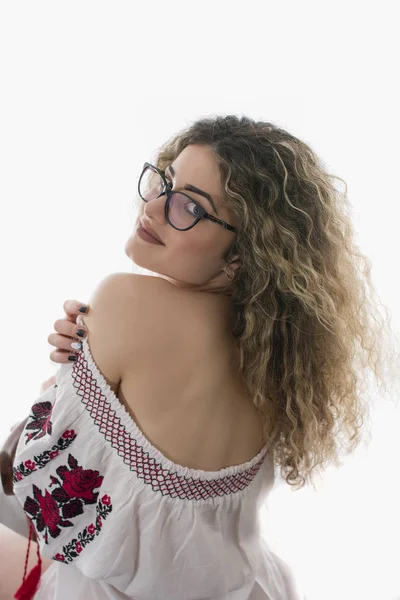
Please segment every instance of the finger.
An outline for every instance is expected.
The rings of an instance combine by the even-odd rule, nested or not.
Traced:
[[[57,350],[56,350],[50,353],[50,360],[51,360],[56,363],[66,363],[70,364],[70,362],[67,358],[73,354],[73,353],[67,351]]]
[[[84,330],[86,336],[87,331],[85,327],[79,324],[72,323],[65,318],[57,320],[54,324],[54,328],[57,333],[61,335],[74,338],[80,336],[77,336],[77,330]],[[48,342],[51,343],[53,342]]]
[[[69,299],[64,303],[63,308],[63,309],[67,316],[66,318],[70,321],[75,323],[76,321],[76,317],[80,314],[79,308],[86,305],[78,301]],[[86,312],[88,312],[88,308]]]
[[[51,334],[48,338],[48,343],[53,346],[54,346],[56,350],[62,350],[72,352],[79,352],[82,348],[75,348],[71,345],[76,344],[83,341],[81,340],[84,339],[79,337],[75,338],[70,338],[66,336],[61,336],[57,334]]]

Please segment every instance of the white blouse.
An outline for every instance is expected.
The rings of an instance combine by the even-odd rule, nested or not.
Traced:
[[[14,488],[16,496],[34,527],[42,556],[55,560],[43,575],[34,600],[107,599],[162,600],[300,600],[291,571],[285,562],[272,551],[261,537],[259,511],[274,483],[274,467],[266,445],[251,461],[216,471],[194,470],[172,462],[150,443],[113,392],[94,362],[87,338],[76,362],[61,365],[56,376],[56,384],[45,391],[32,406],[30,417],[20,438],[14,463]]]

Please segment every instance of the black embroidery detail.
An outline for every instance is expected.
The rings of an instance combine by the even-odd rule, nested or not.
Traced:
[[[62,547],[62,551],[55,554],[52,559],[61,562],[72,562],[82,551],[85,546],[92,542],[96,536],[100,533],[102,526],[102,520],[105,520],[112,511],[112,506],[110,496],[104,495],[98,503],[96,507],[97,516],[95,522],[85,527],[82,531],[78,533],[78,536]]]
[[[60,527],[70,527],[74,525],[70,520],[84,513],[84,505],[96,504],[99,493],[93,491],[102,485],[103,479],[98,470],[83,469],[72,455],[68,455],[68,466],[62,465],[57,468],[56,472],[60,480],[52,476],[50,486],[56,486],[50,493],[46,488],[43,492],[33,483],[33,497],[27,496],[23,507],[39,533],[45,531],[43,538],[47,544],[49,534],[54,538],[58,537],[61,531]]]
[[[53,408],[52,403],[47,401],[45,402],[40,402],[32,406],[31,410],[33,414],[29,415],[28,422],[24,430],[33,430],[33,432],[25,432],[26,438],[25,445],[32,439],[38,439],[43,437],[47,434],[51,435],[52,431],[52,423],[50,419]]]
[[[30,474],[41,469],[45,466],[52,460],[58,456],[60,452],[68,448],[77,436],[73,430],[66,430],[58,440],[57,443],[52,446],[50,450],[47,450],[33,457],[33,459],[22,462],[16,467],[13,467],[13,479],[14,483],[17,483]]]

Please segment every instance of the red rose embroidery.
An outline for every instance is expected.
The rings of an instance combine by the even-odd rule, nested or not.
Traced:
[[[72,525],[73,524],[62,520],[57,503],[46,489],[44,497],[41,491],[37,486],[33,485],[33,493],[34,499],[28,496],[24,504],[24,509],[36,522],[37,531],[42,532],[45,528],[49,531],[53,538],[58,536],[60,532],[59,525],[66,526]],[[44,540],[47,544],[47,536],[45,531]]]
[[[50,460],[51,460],[56,457],[59,453],[57,449],[56,451],[51,451],[50,454]]]
[[[28,461],[25,461],[25,467],[30,470],[34,470],[36,468],[36,464],[30,460],[26,460]]]
[[[57,503],[52,497],[50,493],[46,489],[45,496],[42,496],[41,491],[36,498],[39,502],[41,512],[43,517],[44,525],[48,527],[52,536],[55,537],[58,523],[61,519]]]
[[[56,470],[59,479],[51,475],[49,487],[54,486],[51,493],[46,489],[42,492],[37,486],[33,485],[33,498],[27,497],[24,504],[24,510],[35,523],[37,532],[43,532],[43,540],[48,545],[48,533],[54,538],[60,534],[62,527],[73,527],[71,520],[83,514],[85,504],[95,504],[100,493],[94,489],[100,487],[104,477],[99,475],[99,471],[90,469],[84,469],[78,463],[75,457],[68,454],[68,466],[64,465],[59,466]],[[112,511],[111,498],[105,493],[98,505],[97,510],[100,514],[96,517],[96,528],[92,522],[86,530],[90,536],[94,536],[102,526],[101,516],[106,517],[108,513]],[[75,540],[75,552],[79,554],[87,543],[86,532],[80,541]],[[59,555],[55,560],[63,560],[59,557],[64,555],[69,562],[71,558],[63,546],[64,553]],[[71,545],[70,552],[74,551]]]
[[[100,487],[104,478],[99,475],[99,471],[90,470],[85,470],[79,466],[70,471],[66,470],[59,472],[60,477],[63,479],[63,491],[71,498],[80,498],[84,500],[86,504],[92,504],[96,502],[98,494],[93,492],[94,488]]]
[[[75,431],[73,430],[66,430],[62,435],[62,436],[64,439],[71,438],[75,435]]]

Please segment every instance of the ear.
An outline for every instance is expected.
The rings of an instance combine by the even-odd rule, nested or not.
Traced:
[[[230,270],[235,271],[236,273],[236,269],[240,267],[242,262],[238,255],[236,255],[232,258],[234,259],[228,263],[227,262],[227,266],[229,266]],[[235,260],[236,259],[238,260]]]

